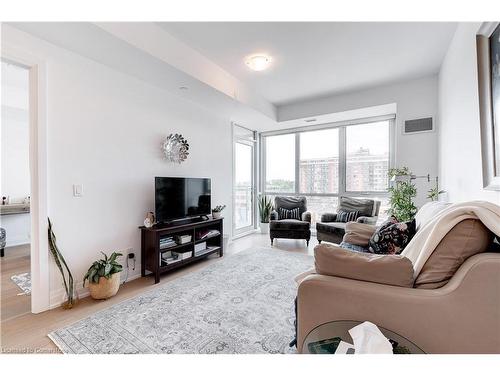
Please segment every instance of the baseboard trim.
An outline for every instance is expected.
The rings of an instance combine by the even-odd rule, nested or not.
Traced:
[[[5,248],[6,249],[12,247],[14,247],[24,245],[30,245],[30,243],[31,243],[29,239],[24,239],[24,238],[20,240],[8,241],[7,242]]]
[[[49,310],[56,309],[54,308],[59,308],[62,304],[65,296],[65,292],[64,287],[58,290],[50,293],[50,301]],[[77,293],[79,298],[80,299],[84,298],[90,295],[88,287],[83,288],[83,282],[79,282],[76,286]],[[128,276],[127,282],[132,281],[141,277],[140,271]],[[123,284],[123,279],[122,282]]]

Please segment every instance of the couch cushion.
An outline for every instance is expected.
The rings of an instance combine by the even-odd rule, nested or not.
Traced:
[[[371,199],[362,199],[340,196],[338,210],[342,210],[350,212],[353,211],[359,211],[359,216],[374,216],[374,209],[375,201]]]
[[[314,248],[315,258],[315,267],[318,274],[348,278],[358,280],[397,286],[409,287],[413,287],[413,266],[411,262],[408,258],[395,255],[380,255],[355,252],[341,248],[337,246],[328,244],[319,244]]]
[[[321,222],[317,222],[316,225],[316,229],[319,231],[329,233],[344,233],[346,225],[346,223],[340,222],[329,222],[325,223]]]
[[[415,281],[415,287],[419,288],[432,289],[440,287],[447,283],[466,259],[476,254],[484,252],[488,249],[493,239],[492,233],[484,226],[481,221],[474,219],[467,219],[462,221],[452,228],[441,241],[424,265],[420,273]]]
[[[273,230],[307,230],[311,227],[309,222],[292,219],[282,219],[284,220],[271,221],[270,224],[270,229]]]
[[[367,247],[370,239],[376,229],[376,226],[368,224],[361,223],[355,222],[347,222],[345,228],[345,233],[343,239],[344,242],[360,246]]]

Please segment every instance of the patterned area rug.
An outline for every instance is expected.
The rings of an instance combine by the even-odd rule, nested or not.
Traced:
[[[22,294],[31,295],[31,276],[29,272],[28,273],[24,273],[16,275],[11,276],[11,280],[24,292],[19,294]]]
[[[294,276],[313,267],[313,257],[303,254],[292,253],[279,250],[261,248],[246,250],[213,263],[202,269],[172,281],[151,291],[120,303],[64,328],[52,332],[48,335],[64,353],[277,353],[295,352],[287,347],[294,334],[294,312],[293,303],[296,293]]]

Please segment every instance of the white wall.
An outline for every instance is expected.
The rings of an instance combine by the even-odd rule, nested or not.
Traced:
[[[441,68],[439,76],[439,111],[441,122],[439,138],[439,166],[442,184],[442,188],[448,192],[448,199],[453,202],[457,202],[477,199],[488,200],[500,205],[500,192],[486,191],[482,186],[482,169],[480,135],[479,104],[478,93],[475,37],[481,23],[460,23],[457,29]]]
[[[131,247],[137,256],[137,266],[131,277],[140,274],[140,232],[137,226],[142,225],[146,212],[154,210],[154,187],[153,180],[155,176],[187,176],[212,178],[213,205],[226,204],[225,230],[228,234],[231,227],[232,163],[231,122],[186,100],[177,98],[164,90],[153,87],[143,82],[21,32],[11,27],[3,25],[2,41],[47,61],[47,70],[49,202],[48,208],[59,246],[77,280],[80,281],[93,260],[100,256],[100,251],[126,251]],[[190,145],[190,156],[182,165],[174,165],[163,160],[160,145],[164,137],[172,132],[183,133]],[[55,304],[62,301],[61,279],[53,264],[50,277],[51,304]],[[84,196],[79,198],[72,197],[72,184],[83,184]]]
[[[402,127],[405,120],[432,116],[434,119],[435,129],[439,129],[437,90],[438,81],[437,76],[429,77],[375,88],[362,91],[332,96],[310,101],[287,105],[279,107],[279,121],[287,121],[299,118],[304,118],[331,113],[355,110],[361,108],[378,106],[393,103],[397,104],[396,123],[396,147],[395,162],[397,166],[408,166],[412,172],[418,175],[425,175],[429,174],[434,178],[438,173],[438,131],[407,135],[402,134]],[[426,202],[427,190],[434,184],[420,179],[416,181],[418,192],[416,202],[419,207]]]

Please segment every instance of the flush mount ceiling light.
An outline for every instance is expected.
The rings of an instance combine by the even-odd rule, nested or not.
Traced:
[[[251,69],[255,71],[261,71],[266,69],[270,66],[272,59],[270,56],[259,54],[261,55],[253,55],[246,58],[245,64]]]

